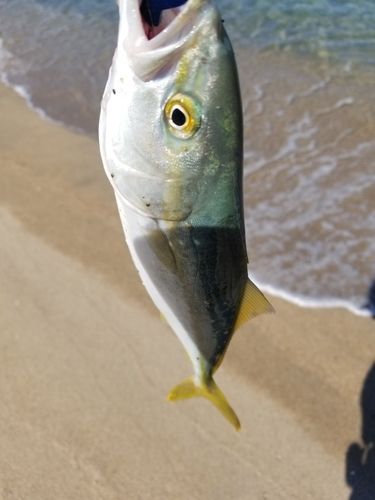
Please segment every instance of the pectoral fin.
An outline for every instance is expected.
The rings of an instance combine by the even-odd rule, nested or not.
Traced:
[[[224,395],[212,378],[200,381],[198,383],[194,377],[190,377],[170,391],[167,398],[170,401],[174,401],[196,397],[203,397],[209,400],[235,428],[236,430],[240,430],[240,422],[236,414],[227,401]]]
[[[255,317],[263,313],[267,313],[274,312],[274,309],[262,293],[250,279],[248,279],[243,296],[240,308],[237,317],[234,330],[236,330],[242,326],[245,323]]]

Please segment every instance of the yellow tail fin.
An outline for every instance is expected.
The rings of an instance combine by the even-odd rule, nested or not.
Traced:
[[[205,380],[199,381],[199,385],[194,377],[190,377],[170,391],[167,398],[169,401],[173,401],[191,398],[194,397],[203,397],[209,400],[235,428],[236,430],[240,430],[240,422],[236,414],[227,401],[224,395],[212,378]]]

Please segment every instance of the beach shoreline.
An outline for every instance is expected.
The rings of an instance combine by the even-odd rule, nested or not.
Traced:
[[[164,402],[169,389],[190,373],[191,367],[179,343],[159,315],[142,286],[126,248],[113,194],[102,169],[97,144],[93,139],[41,118],[12,90],[0,84],[0,163],[3,175],[0,185],[0,302],[3,310],[0,316],[0,433],[2,440],[0,455],[0,498],[30,500],[100,498],[183,499],[350,499],[350,488],[347,483],[349,451],[354,442],[360,446],[367,409],[360,397],[372,376],[375,350],[374,322],[340,309],[305,309],[270,296],[277,313],[255,319],[236,333],[216,378],[241,419],[242,431],[238,436],[212,407],[200,399],[173,405]]]
[[[286,301],[303,308],[334,309],[338,308],[346,310],[356,315],[364,317],[371,317],[370,311],[365,307],[366,301],[365,290],[363,289],[363,297],[362,304],[359,303],[356,305],[348,299],[331,297],[321,298],[314,297],[281,288],[276,284],[258,280],[258,278],[253,274],[257,274],[257,269],[252,261],[252,270],[250,270],[251,277],[254,282],[268,294]],[[96,143],[96,135],[50,116],[41,108],[35,105],[32,101],[32,97],[27,92],[25,88],[19,85],[13,85],[4,77],[0,77],[0,84],[14,92],[22,98],[30,109],[37,114],[40,118],[70,131],[76,134],[85,136]],[[242,75],[242,80],[245,81],[245,76],[246,72],[253,72],[247,62],[244,69],[240,67]],[[247,207],[247,218],[251,219],[252,211]],[[247,132],[245,126],[245,136],[250,136],[251,134]],[[240,51],[240,55],[242,59],[244,54]],[[301,63],[296,56],[296,62]],[[249,89],[247,89],[245,94],[249,94]],[[369,277],[369,286],[372,280]],[[245,165],[245,177],[247,176]],[[248,227],[247,232],[251,232]]]

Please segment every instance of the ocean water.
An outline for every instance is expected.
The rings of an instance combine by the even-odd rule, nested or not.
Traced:
[[[304,305],[319,306],[341,305],[359,313],[365,303],[368,290],[375,277],[375,2],[371,0],[216,0],[235,48],[240,73],[245,125],[245,208],[250,274],[267,290]],[[92,135],[96,134],[100,102],[116,40],[118,16],[115,0],[0,0],[0,78],[17,90],[44,115]]]

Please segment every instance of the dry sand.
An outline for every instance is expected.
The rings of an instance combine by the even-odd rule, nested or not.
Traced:
[[[363,414],[360,403],[361,392],[375,356],[375,328],[372,320],[354,316],[343,310],[305,310],[271,297],[278,314],[257,318],[236,333],[216,379],[240,416],[243,431],[236,433],[212,406],[200,399],[173,404],[164,401],[168,390],[192,371],[180,344],[163,322],[141,285],[129,257],[111,190],[103,173],[96,141],[39,118],[13,91],[0,86],[0,425],[0,498],[5,500],[174,499],[273,500],[350,499],[351,489],[346,483],[347,452],[352,442],[361,443],[362,421],[365,417],[365,439],[369,442],[375,431],[367,416],[371,388],[375,390],[374,371],[367,378]],[[349,463],[363,472],[373,456],[370,451],[365,465],[351,453]],[[375,498],[375,481],[367,485],[373,496],[360,497],[355,486],[352,499]]]

